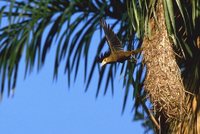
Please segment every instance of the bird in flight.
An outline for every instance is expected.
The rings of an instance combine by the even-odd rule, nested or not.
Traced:
[[[117,36],[112,30],[109,25],[107,25],[105,21],[102,18],[100,21],[100,24],[104,31],[106,38],[107,41],[110,49],[110,51],[105,53],[99,57],[98,57],[97,61],[100,62],[101,62],[101,66],[105,66],[104,65],[118,62],[122,62],[121,63],[125,61],[126,60],[130,59],[131,56],[135,54],[140,53],[142,50],[142,48],[135,50],[128,51],[124,51],[121,43],[118,37]]]

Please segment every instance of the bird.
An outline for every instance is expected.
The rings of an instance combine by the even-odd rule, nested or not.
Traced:
[[[142,48],[140,48],[136,50],[124,51],[121,42],[117,36],[110,27],[105,21],[106,20],[101,19],[100,21],[100,25],[103,29],[105,34],[108,45],[109,45],[110,51],[106,52],[99,57],[97,57],[97,61],[100,62],[101,62],[101,67],[105,66],[106,64],[110,64],[118,62],[122,63],[127,60],[131,58],[132,56],[133,55],[141,52],[142,50]]]

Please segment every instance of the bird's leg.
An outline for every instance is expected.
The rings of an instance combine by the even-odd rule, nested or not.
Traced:
[[[136,63],[137,61],[133,54],[131,54],[130,59],[129,61],[132,62]]]

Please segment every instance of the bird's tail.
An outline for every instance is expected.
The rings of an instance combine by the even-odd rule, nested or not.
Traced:
[[[132,54],[137,54],[143,51],[143,50],[142,46],[141,48],[134,50],[131,51]]]

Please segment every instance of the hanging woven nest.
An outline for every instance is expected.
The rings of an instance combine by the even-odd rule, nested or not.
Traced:
[[[150,20],[150,24],[151,29],[153,29],[151,32],[151,36],[145,37],[143,42],[144,52],[144,63],[146,64],[147,68],[147,74],[146,79],[144,84],[146,92],[147,92],[150,99],[156,112],[162,112],[165,116],[166,114],[167,119],[181,119],[186,113],[184,101],[185,95],[184,87],[182,82],[180,69],[179,68],[176,62],[175,55],[174,50],[173,52],[172,44],[169,39],[166,28],[165,23],[164,17],[162,4],[160,4],[157,8],[157,15],[159,19],[156,21],[159,23],[155,23],[155,20]]]

